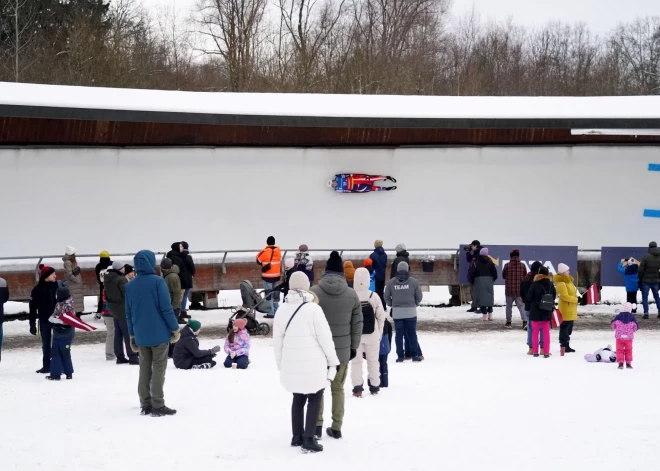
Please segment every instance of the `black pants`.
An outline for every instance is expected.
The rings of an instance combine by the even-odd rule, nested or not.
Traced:
[[[314,434],[322,398],[324,393],[324,389],[312,394],[304,394],[294,393],[291,412],[292,416],[292,434],[295,436],[303,436],[306,438],[312,438]],[[304,415],[304,407],[307,402],[307,414],[305,419]]]
[[[637,302],[637,298],[638,292],[636,291],[634,292],[627,292],[627,302],[634,304],[638,303]]]
[[[102,297],[103,299],[103,291],[104,287],[103,284],[99,284],[100,288],[100,292],[98,300],[97,311],[95,312],[100,313],[102,312],[103,304]]]
[[[384,294],[385,284],[386,284],[385,280],[376,280],[375,283],[376,294],[381,298],[382,303],[385,308],[386,304],[384,298]]]
[[[51,356],[52,334],[53,324],[46,320],[39,320],[39,331],[41,336],[42,348],[42,362],[43,368],[49,370],[51,363]]]
[[[130,345],[130,337],[128,332],[127,321],[114,319],[115,332],[114,343],[114,351],[116,357],[126,359],[126,355],[124,353],[124,346],[129,360],[137,357],[137,353],[133,352]]]
[[[572,334],[573,329],[574,321],[563,321],[560,327],[559,338],[560,346],[565,347],[569,346],[570,339],[570,335]]]

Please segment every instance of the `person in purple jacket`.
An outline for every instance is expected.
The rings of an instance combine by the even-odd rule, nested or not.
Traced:
[[[477,310],[475,304],[472,280],[472,274],[477,261],[479,256],[479,253],[482,247],[479,240],[473,240],[469,247],[465,247],[466,255],[466,259],[468,263],[468,280],[470,280],[472,296],[472,300],[471,307],[467,312],[476,312]]]

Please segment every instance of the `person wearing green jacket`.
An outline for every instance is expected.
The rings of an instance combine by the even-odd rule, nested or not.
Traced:
[[[169,292],[173,309],[177,318],[179,324],[183,325],[187,324],[187,321],[183,320],[181,316],[181,307],[183,299],[183,293],[181,281],[179,274],[180,270],[178,266],[173,264],[172,260],[168,258],[163,258],[161,262],[161,272],[166,282]]]
[[[117,364],[124,364],[139,365],[138,355],[131,349],[125,310],[125,290],[130,278],[135,276],[133,268],[129,265],[125,265],[117,261],[113,263],[112,269],[108,270],[104,276],[104,288],[107,302],[114,320],[115,333],[114,340],[114,351]]]

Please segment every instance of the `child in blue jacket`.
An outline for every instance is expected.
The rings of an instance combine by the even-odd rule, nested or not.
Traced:
[[[637,296],[639,288],[638,280],[639,262],[632,257],[621,260],[618,265],[618,271],[624,275],[624,281],[627,294],[627,302],[631,303],[633,308],[632,313],[636,313],[637,307]]]

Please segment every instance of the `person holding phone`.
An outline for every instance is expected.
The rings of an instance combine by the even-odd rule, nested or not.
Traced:
[[[65,280],[68,284],[69,291],[72,298],[76,316],[80,318],[80,317],[84,311],[84,300],[83,283],[81,275],[81,270],[77,263],[76,254],[76,249],[71,246],[67,246],[64,257],[62,258],[64,266],[65,276]]]

